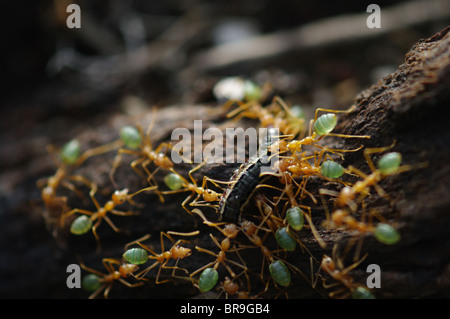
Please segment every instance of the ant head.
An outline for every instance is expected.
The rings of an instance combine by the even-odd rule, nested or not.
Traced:
[[[209,189],[205,189],[204,194],[203,192],[203,197],[206,201],[210,202],[218,200],[219,194],[218,194],[214,191]]]
[[[112,196],[112,199],[115,204],[121,204],[125,202],[127,200],[128,196],[128,189],[126,188],[120,191],[118,190],[116,190]]]
[[[227,275],[223,283],[223,287],[226,292],[230,295],[234,295],[238,292],[239,288],[239,285],[231,280],[230,279]]]
[[[247,220],[243,220],[241,223],[241,227],[248,236],[250,236],[256,232],[257,228],[255,224],[254,223]]]
[[[339,209],[334,212],[333,212],[332,216],[332,220],[335,224],[340,225],[342,225],[344,221],[344,219],[348,214],[346,211]]]
[[[335,267],[335,264],[331,257],[324,255],[323,260],[322,258],[321,266],[324,270],[328,272],[333,271],[334,271]]]
[[[236,225],[237,224],[229,223],[231,224],[226,224],[223,230],[223,234],[229,238],[235,238],[237,235],[239,231]]]
[[[337,199],[337,202],[336,202],[339,207],[342,207],[346,205],[349,201],[353,200],[353,199],[355,195],[354,191],[349,186],[345,186],[341,191]]]

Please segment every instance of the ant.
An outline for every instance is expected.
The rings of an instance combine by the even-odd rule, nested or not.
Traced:
[[[285,134],[297,135],[305,131],[304,118],[296,116],[279,96],[275,96],[269,106],[265,107],[255,101],[251,101],[244,104],[238,103],[240,106],[227,114],[227,118],[233,117],[237,114],[239,114],[239,119],[243,117],[258,119],[263,127],[277,127]],[[281,106],[281,109],[278,107]]]
[[[94,299],[100,292],[104,290],[104,298],[108,298],[108,296],[114,282],[118,281],[124,285],[131,288],[143,285],[143,282],[132,284],[128,282],[123,278],[127,278],[134,275],[132,274],[140,268],[136,265],[128,263],[122,263],[118,260],[109,258],[104,258],[102,262],[108,273],[106,274],[100,272],[92,268],[86,266],[80,261],[80,266],[86,271],[90,272],[91,274],[86,276],[83,280],[83,285],[86,290],[94,291],[89,297],[89,299]],[[117,271],[114,267],[114,265],[119,265]]]
[[[333,284],[325,284],[325,280],[323,278],[323,285],[325,289],[328,289],[336,286],[340,284],[344,286],[342,289],[336,290],[329,293],[329,298],[347,298],[352,295],[355,291],[359,291],[362,287],[366,292],[366,297],[373,298],[373,295],[362,285],[354,282],[353,276],[350,276],[349,272],[359,266],[364,260],[367,256],[367,254],[358,261],[349,266],[345,268],[344,267],[341,260],[336,257],[336,251],[337,245],[334,245],[332,252],[332,257],[324,255],[322,259],[321,264],[319,271],[322,269],[337,282]]]
[[[198,214],[204,221],[204,223],[217,229],[226,237],[219,243],[218,239],[212,234],[208,234],[214,243],[220,250],[217,254],[207,249],[202,248],[197,246],[195,247],[198,251],[206,253],[216,257],[216,260],[209,263],[203,266],[192,273],[190,275],[191,278],[200,272],[207,268],[212,267],[215,271],[221,263],[233,278],[237,276],[236,275],[229,265],[226,262],[230,263],[247,271],[247,267],[233,260],[228,259],[226,253],[232,251],[237,253],[240,258],[237,247],[233,247],[231,250],[231,239],[235,239],[239,232],[237,225],[232,223],[225,224],[223,229],[217,226],[220,224],[209,222],[199,209],[193,209],[192,212]]]
[[[192,252],[190,248],[186,248],[179,245],[185,240],[179,239],[176,243],[170,235],[194,236],[199,234],[199,231],[195,231],[190,233],[182,233],[170,231],[168,233],[162,232],[160,233],[161,253],[156,253],[148,246],[142,243],[151,236],[148,234],[139,239],[127,244],[126,248],[134,244],[138,245],[151,254],[152,255],[142,254],[137,255],[134,250],[127,250],[124,254],[124,258],[138,264],[144,263],[146,260],[151,259],[155,260],[155,262],[135,276],[139,279],[145,277],[150,270],[159,265],[159,269],[157,273],[155,283],[160,284],[170,280],[159,280],[160,274],[162,269],[173,269],[172,276],[175,277],[174,273],[177,269],[185,271],[187,273],[186,269],[177,266],[179,260],[190,256]],[[169,250],[165,251],[164,248],[164,237],[167,237],[173,244]],[[167,266],[167,264],[171,259],[176,260],[176,264],[173,266]]]
[[[312,233],[321,247],[324,248],[326,247],[326,244],[319,234],[311,219],[311,209],[309,206],[301,205],[297,202],[296,198],[300,191],[307,192],[305,189],[305,184],[297,189],[296,193],[294,195],[293,184],[293,180],[290,174],[285,173],[281,175],[283,179],[282,183],[286,185],[285,186],[283,193],[287,195],[288,199],[287,204],[290,205],[290,208],[297,208],[295,207],[306,209],[310,213],[307,213],[300,208],[300,212],[304,219],[306,219],[310,227]],[[310,195],[314,202],[318,201],[311,195]]]
[[[357,203],[370,194],[370,187],[374,187],[378,194],[383,197],[390,198],[387,194],[378,184],[380,181],[389,176],[398,174],[412,169],[413,165],[406,165],[400,166],[402,158],[400,153],[396,152],[385,153],[378,162],[378,167],[377,169],[370,158],[370,154],[383,152],[390,149],[395,146],[395,140],[392,145],[378,148],[369,148],[364,150],[364,156],[371,171],[370,176],[352,166],[348,167],[348,171],[354,173],[364,179],[356,182],[352,187],[348,186],[345,187],[337,194],[336,205],[339,209],[348,206],[352,211],[356,211],[357,207]],[[326,190],[322,190],[321,193],[324,194],[335,195],[335,192]],[[427,164],[419,164],[416,166],[422,167]],[[358,194],[360,195],[358,199],[355,198]]]
[[[249,279],[246,272],[244,271],[232,280],[227,275],[221,285],[222,291],[218,297],[220,296],[223,291],[227,300],[229,296],[235,296],[239,299],[256,299],[260,298],[263,294],[267,292],[268,288],[270,282],[268,281],[266,285],[264,290],[255,295],[250,295],[250,284]],[[247,291],[241,290],[239,284],[235,280],[244,273],[246,274],[247,278]]]
[[[344,226],[351,230],[355,230],[359,236],[368,233],[373,234],[376,239],[383,244],[390,245],[396,244],[400,239],[400,235],[394,227],[383,221],[374,226],[371,219],[368,223],[363,221],[359,221],[354,217],[351,214],[348,209],[337,209],[330,216],[326,205],[324,202],[324,206],[326,209],[326,213],[327,217],[324,223],[325,227],[335,227]],[[362,246],[363,237],[362,236],[355,253],[355,260],[358,259]],[[382,218],[377,214],[377,218],[381,220]],[[364,206],[363,213],[365,210],[365,203]],[[372,216],[372,212],[370,216]]]
[[[54,175],[43,180],[40,180],[36,183],[41,190],[41,197],[45,207],[44,216],[48,226],[56,238],[60,238],[60,231],[65,225],[61,222],[61,228],[57,227],[63,215],[71,209],[67,204],[68,197],[57,195],[58,189],[62,186],[76,193],[78,196],[83,197],[82,194],[72,182],[79,182],[91,188],[95,187],[93,183],[83,176],[79,175],[75,175],[70,173],[91,157],[102,154],[117,148],[117,143],[106,144],[86,151],[80,155],[81,147],[79,141],[75,139],[65,144],[58,152],[53,145],[47,146],[47,150],[53,159],[57,167],[58,167]]]
[[[190,211],[186,208],[186,204],[196,195],[198,196],[189,204],[192,206],[214,206],[209,204],[220,199],[221,195],[213,190],[206,188],[207,181],[211,181],[215,185],[219,187],[216,183],[221,181],[215,181],[205,176],[204,175],[202,186],[198,186],[195,180],[192,175],[195,171],[202,167],[205,163],[205,161],[191,170],[188,173],[192,183],[190,182],[178,173],[172,168],[170,170],[172,173],[166,176],[165,181],[167,186],[172,190],[160,192],[164,195],[169,194],[173,194],[181,192],[190,191],[191,193],[182,203],[181,205],[188,213],[192,215]],[[205,202],[197,201],[202,197]]]
[[[156,190],[156,186],[144,188],[132,194],[128,194],[128,189],[126,188],[122,190],[117,190],[111,195],[111,200],[107,201],[102,208],[94,196],[96,189],[96,185],[90,192],[90,196],[96,208],[96,211],[92,211],[76,208],[64,214],[60,224],[64,225],[64,219],[73,214],[78,213],[89,216],[89,218],[82,216],[79,217],[72,223],[71,232],[77,235],[83,235],[91,229],[98,243],[101,243],[97,233],[97,229],[103,220],[107,222],[115,232],[120,232],[120,229],[116,227],[107,214],[110,213],[114,215],[125,216],[138,214],[133,211],[124,212],[115,209],[115,207],[124,203],[127,201],[134,206],[135,203],[132,199],[134,196],[144,191]],[[96,224],[92,225],[93,221]]]
[[[147,175],[146,180],[152,185],[156,185],[153,175],[161,168],[170,170],[174,165],[170,158],[160,151],[164,148],[166,151],[171,148],[171,143],[162,143],[154,150],[152,144],[150,137],[150,133],[154,125],[155,117],[154,113],[149,124],[145,134],[144,134],[140,125],[137,125],[137,129],[133,127],[129,126],[122,128],[120,135],[122,143],[129,148],[120,148],[114,161],[112,169],[110,172],[110,178],[113,184],[116,185],[114,175],[122,159],[122,154],[129,154],[137,156],[138,158],[131,162],[130,166],[138,175],[143,176],[143,172],[136,167],[140,165]],[[151,174],[147,166],[152,163],[157,166],[156,170]],[[164,199],[161,194],[157,191],[160,201],[164,203]],[[157,112],[154,109],[153,113]],[[152,180],[154,184],[151,183]]]
[[[352,150],[340,150],[330,149],[325,147],[318,144],[316,144],[326,136],[331,136],[347,138],[371,138],[367,135],[348,135],[344,134],[332,133],[331,132],[335,127],[337,123],[337,117],[334,113],[348,113],[349,110],[344,111],[340,110],[332,110],[330,109],[316,108],[314,120],[310,120],[309,135],[300,140],[292,140],[286,144],[286,148],[290,150],[292,154],[301,153],[303,145],[311,145],[330,152],[333,153],[339,153],[351,151],[356,151],[360,149]],[[322,111],[331,112],[322,115],[318,118],[318,111]]]
[[[302,272],[296,267],[280,259],[276,259],[273,254],[273,253],[268,247],[264,245],[264,241],[266,236],[272,231],[268,230],[263,240],[258,234],[258,230],[263,229],[261,226],[265,221],[264,219],[258,227],[252,222],[247,220],[243,220],[240,224],[242,230],[245,235],[250,241],[253,245],[260,249],[264,259],[269,263],[269,271],[271,276],[275,283],[285,287],[289,286],[291,282],[291,275],[288,266],[294,270],[294,271],[298,272],[304,276]],[[264,282],[263,274],[264,270],[264,261],[262,264],[260,275],[260,279]]]

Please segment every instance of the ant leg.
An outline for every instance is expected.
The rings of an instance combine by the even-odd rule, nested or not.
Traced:
[[[160,153],[160,150],[163,148],[167,149],[165,150],[165,154],[163,155],[166,155],[168,150],[171,149],[172,149],[173,146],[172,143],[162,142],[164,143],[159,144],[157,148],[155,149],[155,153]]]
[[[157,183],[154,177],[154,174],[162,167],[157,167],[151,174],[147,167],[151,162],[149,159],[146,159],[141,165],[146,173],[148,175],[147,180],[148,183],[156,188],[157,188]],[[156,190],[156,192],[158,196],[161,203],[163,203],[165,202],[164,198],[159,190]]]
[[[169,281],[169,279],[164,280],[160,281],[159,282],[159,278],[161,271],[164,268],[171,269],[174,267],[166,267],[164,262],[164,264],[161,264],[158,270],[155,281],[155,284],[160,284],[165,283]]]
[[[134,193],[127,195],[127,199],[126,200],[131,204],[137,206],[138,204],[132,198],[136,195],[142,192],[148,191],[157,190],[158,186],[148,186],[150,187],[146,187],[139,190]],[[140,203],[139,205],[142,207],[142,206]]]
[[[132,284],[121,278],[117,279],[124,285],[130,288],[133,288],[144,285],[144,283],[142,282]]]
[[[342,273],[345,274],[357,267],[367,258],[368,254],[366,253],[360,260],[347,267],[342,270]]]
[[[194,276],[205,269],[214,265],[218,265],[217,259],[216,261],[213,261],[203,266],[190,274],[191,281],[192,281],[192,277]],[[204,249],[200,247],[196,246],[195,248],[199,251],[202,252],[207,253],[213,256],[217,257],[216,254],[211,251]],[[213,268],[217,268],[216,266]]]
[[[86,199],[86,198],[83,194],[79,189],[77,189],[75,185],[67,181],[63,181],[62,180],[61,185],[73,192],[79,197],[85,201]]]
[[[325,112],[336,113],[348,113],[352,111],[350,110],[338,110],[322,108],[317,108],[315,111],[315,116],[314,121],[318,120],[317,119],[317,116],[319,111]]]
[[[107,283],[105,283],[99,287],[96,291],[89,296],[89,299],[95,299],[101,291],[108,287],[110,285]],[[107,299],[107,294],[106,297]]]
[[[118,148],[123,145],[122,141],[118,140],[113,142],[91,149],[88,150],[81,155],[76,162],[75,161],[74,167],[78,167],[79,166],[85,161],[89,158],[98,155],[114,150]]]
[[[140,164],[142,165],[143,162],[147,160],[146,159],[145,157],[142,157],[135,160],[130,163],[131,168],[140,176],[143,178],[146,178],[144,173],[139,169],[138,168],[137,166]]]
[[[97,189],[97,188],[96,184],[88,179],[81,175],[72,175],[68,177],[69,180],[76,181],[82,183],[86,186],[92,190],[93,189]]]
[[[97,270],[87,266],[80,260],[79,263],[81,268],[84,270],[97,275],[101,277],[103,277],[106,275]]]
[[[187,274],[189,273],[187,269],[179,267],[178,264],[180,258],[178,258],[174,266],[166,266],[167,262],[161,265],[161,266],[157,274],[155,283],[158,284],[164,283],[169,281],[170,279],[159,281],[159,279],[160,273],[162,269],[172,269],[171,277],[177,278],[180,279],[185,279],[187,278],[175,275],[175,271],[177,270],[181,270],[185,272]]]
[[[336,110],[320,108],[317,108],[315,112],[314,124],[317,120],[317,116],[319,111],[327,112],[332,113],[348,113],[352,111],[350,110]],[[366,135],[349,135],[343,134],[329,133],[326,135],[331,136],[341,137],[348,138],[371,138],[370,136]]]
[[[103,258],[102,261],[103,265],[104,263],[105,268],[107,268],[109,272],[115,271],[114,270],[114,267],[113,269],[112,264],[120,265],[120,261],[116,259],[112,258]],[[111,267],[111,271],[110,270],[107,266]]]
[[[116,181],[115,183],[114,175],[116,171],[122,160],[122,156],[123,154],[127,154],[131,155],[140,156],[141,154],[141,152],[132,150],[129,150],[124,148],[120,148],[118,151],[113,163],[113,166],[110,172],[109,176],[111,181],[116,188],[117,188]]]
[[[192,182],[196,187],[197,185],[197,184],[195,180],[192,175],[192,174],[203,166],[208,162],[205,161],[201,163],[194,168],[189,171],[188,174]]]
[[[354,173],[366,180],[369,176],[358,169],[352,166],[349,166],[347,170],[350,173]],[[376,190],[378,194],[382,197],[386,197],[389,201],[390,199],[388,195],[377,183],[375,180],[373,185],[372,185]],[[369,193],[366,192],[362,193],[358,200],[359,201],[363,200],[362,199],[368,195],[368,194]],[[369,166],[373,166],[373,162],[372,164],[371,160]],[[373,173],[376,173],[376,170],[374,170]],[[373,169],[375,169],[374,166]]]
[[[182,203],[181,205],[183,209],[187,212],[192,216],[191,210],[190,212],[186,207],[186,204],[191,200],[194,194],[190,194]]]
[[[135,276],[138,280],[140,280],[147,275],[149,271],[159,264],[159,261],[155,261],[153,264],[142,271]]]
[[[135,215],[139,215],[139,213],[138,212],[130,211],[126,212],[115,210],[111,210],[110,212],[115,215],[122,216],[128,216]]]
[[[150,146],[150,142],[149,138],[151,130],[153,129],[156,117],[156,113],[157,111],[156,107],[153,107],[152,112],[152,116],[146,131],[145,137],[147,138],[148,145],[149,144]],[[141,134],[141,137],[143,137],[142,130],[140,130]],[[142,140],[144,140],[143,138]]]
[[[97,213],[101,208],[101,207],[94,195],[95,195],[95,194],[97,190],[97,185],[95,184],[93,184],[93,188],[91,188],[91,190],[89,194],[97,210]]]
[[[325,242],[321,237],[314,225],[310,215],[311,211],[309,208],[309,214],[308,214],[302,210],[302,213],[304,217],[307,221],[314,236],[318,242],[318,244],[323,248],[327,247]],[[288,195],[291,206],[298,206],[298,205],[292,192],[292,186],[290,185],[285,189],[287,194]]]
[[[146,240],[152,236],[149,234],[147,234],[142,237],[138,239],[128,243],[125,245],[125,249],[128,250],[128,247],[132,245],[137,244],[143,248],[145,247],[142,247],[147,245],[143,245],[141,242]]]
[[[90,189],[90,194],[94,194],[95,193],[97,189],[97,185],[83,176],[79,175],[72,175],[67,178],[70,180],[80,182],[82,183]],[[63,186],[71,190],[77,194],[81,199],[85,200],[84,196],[73,184],[66,181],[63,181]]]
[[[195,213],[196,214],[203,220],[203,223],[207,225],[215,228],[221,232],[223,233],[223,230],[218,226],[222,225],[226,225],[228,223],[224,222],[219,222],[215,223],[208,220],[204,215],[200,209],[195,208],[193,209],[192,209],[191,213]]]
[[[243,101],[237,100],[228,100],[223,106],[223,108],[227,109],[233,105],[233,104],[237,104],[238,106],[237,108],[230,112],[226,114],[227,118],[231,118],[233,117],[237,114],[245,110],[254,104],[249,102],[245,103],[241,102]],[[238,120],[244,116],[240,116],[236,119]]]
[[[161,232],[165,234],[164,235],[172,241],[173,244],[174,240],[170,235],[185,236],[195,236],[201,233],[200,232],[199,230],[196,231],[195,231],[184,233],[186,232],[168,231],[167,233],[163,232]],[[188,241],[181,239],[174,244],[175,246],[182,242],[188,242]]]
[[[368,148],[364,150],[363,154],[366,160],[366,161],[370,168],[372,172],[376,172],[376,168],[370,156],[372,154],[376,153],[380,153],[388,150],[394,147],[396,143],[395,139],[394,141],[390,146],[375,148]]]
[[[97,251],[98,253],[101,249],[101,245],[100,238],[97,232],[97,228],[98,228],[100,224],[102,219],[98,219],[96,223],[92,226],[92,231],[95,238],[97,242]],[[109,224],[107,216],[104,217],[108,224]]]
[[[318,243],[322,248],[326,248],[326,244],[324,240],[323,240],[315,227],[309,214],[308,214],[303,211],[302,212],[303,214],[308,223],[313,234],[313,235],[318,242]]]

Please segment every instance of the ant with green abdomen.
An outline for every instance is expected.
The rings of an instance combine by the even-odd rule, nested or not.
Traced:
[[[104,206],[100,206],[94,195],[95,195],[97,189],[96,185],[90,192],[90,196],[96,208],[96,211],[88,211],[90,210],[76,208],[62,215],[61,225],[64,225],[64,219],[71,215],[78,213],[83,214],[74,220],[71,226],[71,233],[78,235],[82,235],[86,233],[91,229],[100,247],[100,239],[97,233],[97,229],[104,219],[116,233],[121,231],[111,220],[107,215],[108,213],[120,216],[125,216],[136,215],[137,213],[133,211],[124,212],[114,209],[119,205],[123,204],[127,201],[133,204],[135,204],[132,197],[144,191],[151,191],[156,189],[156,186],[144,188],[132,194],[128,194],[128,189],[116,190],[112,195],[110,200],[106,202]]]
[[[89,297],[89,299],[93,299],[104,289],[104,298],[107,298],[114,282],[117,281],[130,288],[137,287],[144,284],[141,282],[131,284],[124,279],[134,275],[132,274],[140,268],[136,265],[126,263],[122,263],[118,260],[109,258],[104,258],[102,262],[108,273],[106,274],[86,266],[80,261],[80,265],[83,269],[91,273],[83,278],[82,284],[84,289],[93,292]],[[118,269],[116,270],[113,265],[119,265]]]
[[[402,159],[401,153],[395,152],[391,152],[383,155],[378,162],[378,167],[377,169],[370,158],[370,154],[383,152],[392,148],[395,144],[395,141],[392,145],[378,148],[369,148],[364,150],[364,156],[371,171],[369,176],[353,166],[348,167],[348,171],[361,177],[363,180],[358,181],[352,186],[346,186],[337,194],[336,205],[339,209],[348,206],[352,211],[356,211],[358,203],[363,199],[370,194],[370,188],[374,187],[378,194],[383,197],[389,198],[388,194],[377,184],[382,180],[387,177],[392,175],[396,175],[410,170],[414,167],[423,167],[427,165],[426,163],[413,166],[414,165],[406,165],[400,166]],[[336,195],[336,192],[324,190],[322,190],[322,194]]]
[[[227,263],[227,262],[242,269],[247,270],[246,266],[226,257],[228,252],[234,252],[238,253],[238,248],[235,247],[231,248],[231,239],[235,239],[239,232],[239,229],[236,224],[232,223],[213,223],[207,220],[203,213],[198,209],[193,209],[192,212],[198,215],[203,219],[204,223],[219,230],[225,237],[220,243],[214,235],[210,234],[210,237],[215,245],[221,250],[217,254],[211,251],[197,246],[195,247],[198,251],[206,253],[216,257],[216,260],[205,265],[190,274],[190,278],[194,276],[205,269],[211,267],[216,270],[221,263],[224,267],[233,278],[237,276]],[[223,228],[223,229],[218,226],[222,224],[226,225]]]
[[[190,203],[190,206],[208,206],[217,207],[217,205],[212,205],[211,202],[220,201],[221,195],[213,190],[206,187],[209,180],[217,187],[217,182],[222,183],[227,183],[213,180],[205,176],[203,179],[202,185],[198,187],[197,183],[192,175],[195,171],[201,168],[205,163],[205,161],[194,168],[190,170],[188,174],[190,178],[191,182],[190,182],[173,169],[174,168],[170,169],[171,173],[165,176],[165,181],[166,185],[172,190],[166,191],[162,191],[161,194],[165,195],[170,194],[174,194],[182,192],[186,192],[190,191],[191,193],[181,204],[184,210],[191,214],[191,211],[186,208],[186,204],[193,198],[195,199]],[[198,201],[201,197],[205,201]]]
[[[258,231],[263,228],[260,227],[265,221],[264,219],[259,227],[254,224],[254,223],[247,220],[243,220],[240,225],[242,230],[245,235],[249,240],[255,247],[260,249],[264,259],[261,266],[260,279],[264,284],[264,275],[263,277],[265,261],[267,261],[269,270],[271,277],[274,282],[277,288],[279,284],[284,287],[288,287],[291,283],[291,273],[289,269],[290,268],[295,272],[299,273],[306,278],[301,270],[286,261],[284,261],[279,258],[275,257],[273,253],[264,243],[267,236],[271,231],[266,233],[266,237],[262,238],[258,235]],[[265,284],[268,285],[268,282]],[[243,245],[240,246],[244,247]]]
[[[139,245],[142,249],[140,250],[135,248],[129,249],[122,256],[129,262],[135,264],[142,264],[149,260],[155,260],[155,262],[135,276],[139,279],[143,279],[151,269],[159,265],[159,269],[157,273],[155,283],[159,284],[169,281],[167,280],[160,281],[159,278],[162,269],[173,269],[172,276],[175,277],[174,272],[177,270],[182,270],[187,273],[186,269],[178,267],[178,261],[191,255],[191,249],[179,245],[185,240],[179,239],[176,243],[170,235],[194,236],[199,234],[199,231],[196,231],[188,233],[182,233],[171,231],[167,233],[161,231],[160,235],[161,253],[157,253],[148,246],[142,243],[150,237],[150,235],[146,235],[139,239],[127,244],[126,248],[134,244]],[[166,251],[164,249],[164,237],[168,238],[172,243],[172,247]],[[171,259],[176,260],[176,264],[173,266],[167,266],[167,264]],[[147,251],[151,254],[149,255],[144,251]]]
[[[131,167],[138,175],[143,176],[143,172],[138,169],[139,164],[145,172],[146,176],[144,176],[149,184],[152,186],[157,186],[153,176],[160,168],[168,170],[172,169],[174,165],[171,159],[160,151],[165,148],[165,152],[172,147],[170,143],[162,143],[155,149],[153,149],[152,142],[150,138],[150,133],[153,127],[155,119],[155,111],[145,133],[143,133],[142,129],[139,125],[135,128],[131,126],[126,126],[121,129],[120,134],[120,140],[126,148],[120,148],[115,158],[110,174],[110,178],[113,184],[116,185],[114,177],[116,171],[122,159],[122,154],[129,154],[137,157],[130,165]],[[148,167],[152,162],[157,168],[151,173],[148,168]],[[164,199],[158,190],[156,191],[161,202],[164,202]]]
[[[74,139],[65,144],[60,150],[56,150],[52,145],[47,146],[47,150],[52,157],[58,168],[53,176],[49,177],[44,180],[40,180],[36,183],[41,190],[41,197],[45,207],[44,213],[44,217],[48,226],[57,240],[61,243],[60,233],[65,227],[64,223],[60,223],[64,214],[71,210],[67,204],[68,198],[57,193],[60,187],[64,187],[74,192],[82,199],[83,195],[73,183],[74,182],[81,183],[91,189],[97,186],[85,177],[80,175],[71,173],[89,158],[95,156],[111,151],[118,147],[116,142],[107,144],[88,150],[81,154],[81,146],[78,140]]]

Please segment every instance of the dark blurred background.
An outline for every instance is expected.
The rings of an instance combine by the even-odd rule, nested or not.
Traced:
[[[35,183],[37,178],[51,174],[52,163],[42,163],[47,143],[60,143],[83,131],[76,125],[88,122],[91,118],[108,120],[115,113],[126,114],[141,106],[137,101],[161,107],[172,104],[217,103],[212,91],[214,84],[223,77],[240,75],[259,83],[271,82],[278,93],[291,103],[309,107],[348,107],[357,93],[394,71],[403,61],[405,53],[420,39],[428,37],[448,26],[450,19],[449,1],[432,0],[420,1],[376,1],[381,8],[381,29],[369,29],[366,25],[368,1],[290,1],[286,0],[212,1],[186,0],[177,1],[117,0],[84,1],[64,0],[27,2],[6,1],[2,8],[2,90],[0,117],[0,211],[1,216],[0,297],[62,297],[51,287],[43,287],[44,280],[28,279],[28,275],[38,277],[39,270],[51,261],[40,260],[39,250],[34,252],[35,265],[24,266],[21,272],[11,274],[12,263],[33,249],[33,239],[45,233],[44,222],[37,216],[32,226],[18,226],[23,220],[24,202],[39,200],[39,192]],[[67,6],[76,2],[81,8],[81,29],[70,29],[66,26]],[[18,241],[11,241],[13,232],[13,228]]]

